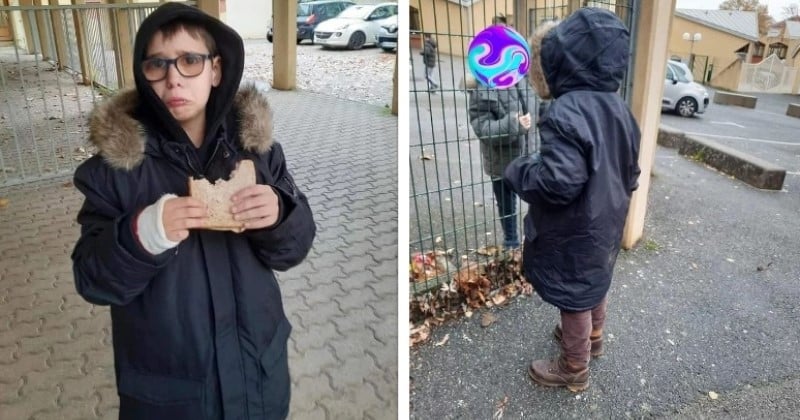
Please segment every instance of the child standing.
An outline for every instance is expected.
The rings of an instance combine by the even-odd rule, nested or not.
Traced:
[[[628,29],[613,13],[601,8],[581,8],[558,25],[545,25],[534,37],[531,48],[531,81],[542,99],[554,98],[538,122],[541,143],[540,154],[516,159],[507,168],[504,175],[507,183],[530,207],[525,223],[523,262],[525,274],[543,300],[560,309],[561,324],[554,332],[561,345],[561,356],[555,360],[535,360],[529,368],[529,374],[537,383],[548,386],[565,386],[574,391],[584,390],[589,384],[589,358],[601,354],[606,308],[606,294],[609,289],[632,193],[638,186],[638,156],[640,133],[637,123],[618,91],[628,66],[630,42]]]
[[[428,90],[432,92],[438,89],[439,85],[435,77],[435,70],[438,59],[437,44],[430,33],[425,33],[424,38],[423,52],[422,53],[426,71],[426,80],[428,84]]]
[[[307,199],[294,183],[279,143],[272,141],[271,111],[265,98],[253,87],[239,88],[244,62],[243,40],[230,28],[196,8],[176,3],[165,3],[143,21],[134,44],[135,90],[123,91],[96,107],[90,119],[90,140],[100,151],[77,169],[73,182],[86,198],[77,218],[82,230],[72,256],[77,292],[91,303],[111,306],[114,358],[121,419],[214,419],[218,418],[281,419],[288,415],[290,392],[287,345],[291,327],[285,315],[274,270],[286,270],[300,263],[311,249],[316,229]],[[245,223],[245,232],[203,230],[208,217],[206,204],[188,196],[188,178],[226,179],[243,158],[255,162],[257,184],[237,192],[229,206],[236,219]]]

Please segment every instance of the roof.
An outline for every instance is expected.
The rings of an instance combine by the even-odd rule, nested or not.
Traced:
[[[800,22],[787,20],[785,23],[786,24],[785,37],[792,39],[796,39],[800,38]]]
[[[674,15],[733,35],[751,41],[759,40],[757,12],[752,11],[715,10],[693,9],[676,9]]]

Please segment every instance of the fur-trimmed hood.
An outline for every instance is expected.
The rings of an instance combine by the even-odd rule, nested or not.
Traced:
[[[143,161],[149,142],[151,147],[155,146],[156,136],[149,136],[146,132],[145,125],[134,117],[140,101],[139,95],[135,89],[126,89],[96,106],[91,113],[89,120],[89,142],[98,148],[98,154],[112,167],[118,169],[131,170]],[[268,100],[256,85],[250,84],[241,88],[236,94],[232,110],[236,113],[239,127],[237,140],[243,149],[259,154],[268,151],[273,143],[272,128],[272,112]]]

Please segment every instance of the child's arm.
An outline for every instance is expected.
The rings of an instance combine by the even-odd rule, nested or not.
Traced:
[[[481,91],[472,91],[470,94],[469,109],[470,123],[474,131],[478,138],[484,141],[489,141],[493,144],[500,145],[509,145],[518,141],[517,136],[525,132],[523,127],[522,127],[516,114],[507,112],[501,108],[495,92]]]
[[[260,156],[257,162],[257,170],[262,171],[268,170],[271,175],[265,178],[274,180],[273,188],[279,197],[280,205],[279,217],[275,224],[266,228],[245,231],[259,259],[265,266],[277,270],[284,271],[302,262],[310,250],[316,233],[316,228],[312,213],[307,198],[297,187],[286,166],[285,156],[279,143],[274,143],[270,151]]]
[[[146,288],[152,278],[171,260],[175,253],[172,249],[156,256],[150,254],[137,242],[134,223],[140,209],[127,211],[121,203],[120,196],[124,194],[131,197],[136,194],[120,188],[113,178],[110,170],[100,165],[98,160],[84,165],[75,172],[74,184],[86,197],[77,219],[81,227],[81,235],[72,253],[74,277],[77,291],[83,298],[92,303],[102,305],[124,305],[130,302]]]
[[[573,201],[581,192],[588,179],[587,163],[578,136],[570,130],[559,129],[550,119],[540,127],[541,147],[539,155],[520,157],[511,162],[504,171],[505,182],[525,201],[532,204],[542,202],[552,205],[566,205]]]

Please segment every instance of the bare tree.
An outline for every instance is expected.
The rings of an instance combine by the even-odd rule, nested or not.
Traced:
[[[788,6],[783,7],[782,14],[785,19],[787,19],[800,16],[800,7],[797,3],[793,3]]]
[[[758,14],[758,29],[760,34],[763,35],[767,33],[768,29],[774,22],[768,11],[768,6],[760,4],[760,0],[725,0],[720,4],[719,9],[723,10],[756,11]]]

